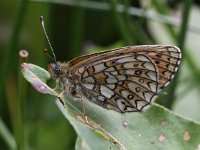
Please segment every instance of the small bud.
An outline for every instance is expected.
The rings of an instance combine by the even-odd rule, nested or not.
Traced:
[[[19,53],[20,57],[25,58],[27,58],[29,54],[27,50],[20,50]]]

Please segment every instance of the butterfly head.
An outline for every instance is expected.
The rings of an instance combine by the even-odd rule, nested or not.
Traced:
[[[56,63],[50,63],[48,66],[48,70],[52,77],[56,79],[56,78],[60,78],[66,76],[67,74],[66,64],[58,62]]]

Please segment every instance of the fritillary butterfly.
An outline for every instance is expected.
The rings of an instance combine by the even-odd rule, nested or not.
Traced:
[[[138,46],[129,46],[84,56],[78,57],[66,63],[57,62],[49,64],[49,71],[54,78],[58,80],[65,93],[75,97],[80,97],[84,96],[92,102],[104,108],[113,110],[124,113],[125,112],[136,112],[140,111],[153,102],[156,96],[160,93],[162,89],[170,83],[178,69],[181,59],[181,53],[180,49],[174,46],[162,45],[142,45]]]

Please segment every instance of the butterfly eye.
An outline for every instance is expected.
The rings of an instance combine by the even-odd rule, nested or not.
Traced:
[[[62,71],[62,69],[58,66],[56,66],[55,69],[55,74],[57,77],[61,75]]]
[[[64,75],[64,71],[63,68],[58,64],[52,63],[48,65],[48,70],[50,73],[54,78],[58,78]]]

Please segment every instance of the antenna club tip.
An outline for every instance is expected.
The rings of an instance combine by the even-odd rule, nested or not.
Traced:
[[[48,49],[45,48],[44,51],[46,54],[48,51]]]
[[[40,16],[40,22],[43,23],[44,21],[44,17],[42,16]]]

